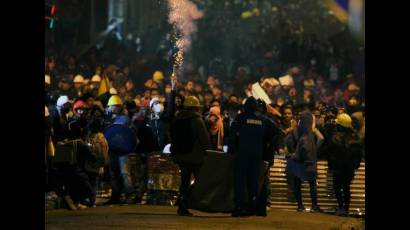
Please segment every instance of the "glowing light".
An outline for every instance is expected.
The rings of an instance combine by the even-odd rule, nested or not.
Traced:
[[[174,55],[174,70],[177,69],[183,65],[184,58],[184,54],[189,48],[191,44],[191,35],[197,31],[197,27],[194,21],[203,17],[203,12],[198,9],[196,5],[188,0],[168,0],[169,14],[168,19],[169,23],[173,24],[178,31],[174,31],[172,36],[175,41],[176,39],[176,46],[178,50]]]

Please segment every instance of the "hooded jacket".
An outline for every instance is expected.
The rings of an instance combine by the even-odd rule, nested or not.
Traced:
[[[210,141],[206,126],[199,113],[193,111],[187,110],[182,110],[177,112],[175,117],[171,125],[171,153],[173,157],[175,163],[197,164],[202,164],[207,149],[210,149]]]
[[[317,148],[315,138],[312,130],[313,120],[313,115],[309,112],[303,112],[300,118],[299,123],[297,127],[297,134],[299,138],[297,144],[295,153],[295,157],[298,162],[303,163],[307,170],[305,171],[316,172],[317,160]]]

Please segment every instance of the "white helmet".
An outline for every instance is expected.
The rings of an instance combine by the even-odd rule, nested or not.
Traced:
[[[74,78],[73,82],[76,83],[84,83],[84,77],[80,75],[76,75]]]
[[[155,102],[159,102],[159,98],[157,97],[153,97],[150,102],[149,105],[150,108],[152,108],[152,107]]]
[[[109,93],[113,95],[114,95],[118,94],[117,90],[114,88],[110,88]]]
[[[71,102],[66,95],[63,95],[59,97],[56,104],[59,108],[60,107],[69,102],[71,103]]]
[[[47,75],[46,73],[45,78],[45,83],[49,85],[51,84],[51,80],[50,75]]]
[[[91,82],[100,82],[101,81],[101,77],[99,75],[95,75],[91,78]]]

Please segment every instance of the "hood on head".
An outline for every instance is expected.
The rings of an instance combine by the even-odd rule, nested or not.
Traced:
[[[298,136],[301,137],[302,135],[309,134],[311,131],[312,133],[313,118],[312,113],[308,111],[306,111],[301,113],[299,122],[297,128]]]

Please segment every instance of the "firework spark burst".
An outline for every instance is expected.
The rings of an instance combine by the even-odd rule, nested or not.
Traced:
[[[197,31],[197,27],[194,21],[199,19],[203,17],[203,12],[199,10],[195,4],[188,0],[168,0],[169,14],[168,19],[169,23],[173,24],[178,31],[178,33],[174,30],[173,37],[176,41],[176,46],[178,49],[177,53],[174,56],[174,70],[179,68],[183,65],[184,57],[184,53],[188,50],[191,45],[191,35]]]

